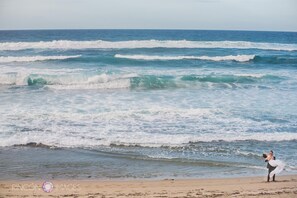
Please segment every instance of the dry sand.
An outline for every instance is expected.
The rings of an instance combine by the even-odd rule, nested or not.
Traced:
[[[266,183],[264,177],[237,178],[225,179],[201,179],[169,180],[144,180],[120,181],[108,180],[110,181],[92,180],[88,181],[82,180],[55,180],[51,181],[54,186],[53,191],[48,193],[44,192],[41,188],[43,181],[0,181],[0,197],[90,197],[159,197],[242,197],[292,197],[297,198],[297,175],[277,177],[277,182]]]

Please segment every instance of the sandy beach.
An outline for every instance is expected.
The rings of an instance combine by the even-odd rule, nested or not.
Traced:
[[[220,179],[195,179],[175,180],[171,179],[159,180],[140,180],[120,181],[108,180],[110,181],[92,180],[56,180],[50,181],[54,186],[52,191],[47,193],[43,191],[42,187],[43,181],[0,181],[0,197],[84,197],[287,197],[297,197],[297,175],[295,175],[278,177],[276,182],[267,183],[263,177],[236,178]]]

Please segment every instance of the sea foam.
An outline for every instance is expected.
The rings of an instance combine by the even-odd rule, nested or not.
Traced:
[[[31,62],[38,61],[55,60],[63,60],[67,59],[76,58],[80,57],[82,55],[76,55],[72,56],[18,56],[20,57],[15,56],[11,56],[3,57],[5,56],[0,56],[0,63],[20,62]]]
[[[58,40],[52,41],[28,42],[4,42],[0,43],[0,50],[13,50],[36,49],[121,49],[128,48],[126,49],[143,48],[225,48],[248,49],[277,50],[281,50],[290,51],[297,50],[297,44],[267,43],[256,42],[240,41],[200,41],[178,40],[140,40],[118,41],[107,41],[101,40],[81,41]]]
[[[238,55],[218,56],[164,56],[144,55],[125,55],[117,54],[116,53],[115,58],[121,58],[139,60],[147,60],[151,61],[156,60],[187,60],[185,59],[194,60],[200,60],[219,61],[231,61],[246,62],[254,59],[255,55]]]
[[[68,132],[64,131],[67,134],[62,135],[62,133],[54,133],[50,139],[44,139],[44,137],[36,132],[33,131],[28,133],[22,134],[21,133],[15,134],[7,138],[1,140],[0,147],[12,146],[17,145],[25,145],[31,142],[39,143],[50,146],[59,147],[71,147],[86,148],[104,146],[130,146],[155,147],[180,147],[185,146],[190,143],[192,144],[196,142],[204,142],[223,141],[227,142],[242,141],[292,141],[297,140],[297,136],[296,133],[272,133],[270,138],[265,138],[262,133],[250,134],[241,134],[241,136],[229,135],[224,134],[202,135],[198,137],[194,135],[182,134],[168,135],[170,134],[154,134],[138,133],[132,136],[128,137],[117,133],[113,135],[111,134],[104,134],[100,140],[96,140],[96,137],[84,138],[80,136],[74,137],[67,136]]]

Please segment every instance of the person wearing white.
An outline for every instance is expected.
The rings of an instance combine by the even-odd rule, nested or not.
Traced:
[[[285,166],[285,163],[280,160],[276,160],[275,156],[274,155],[272,149],[269,154],[263,154],[264,159],[265,157],[265,162],[268,162],[267,166],[268,170],[267,182],[269,182],[271,178],[273,182],[274,180],[275,182],[275,175],[281,173]]]

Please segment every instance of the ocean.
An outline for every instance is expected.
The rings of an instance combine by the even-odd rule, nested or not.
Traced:
[[[289,32],[217,31],[178,30],[30,30],[26,31],[0,31],[0,179],[115,179],[203,178],[266,175],[267,169],[262,154],[273,150],[277,158],[286,163],[286,170],[281,174],[297,174],[297,33]]]

